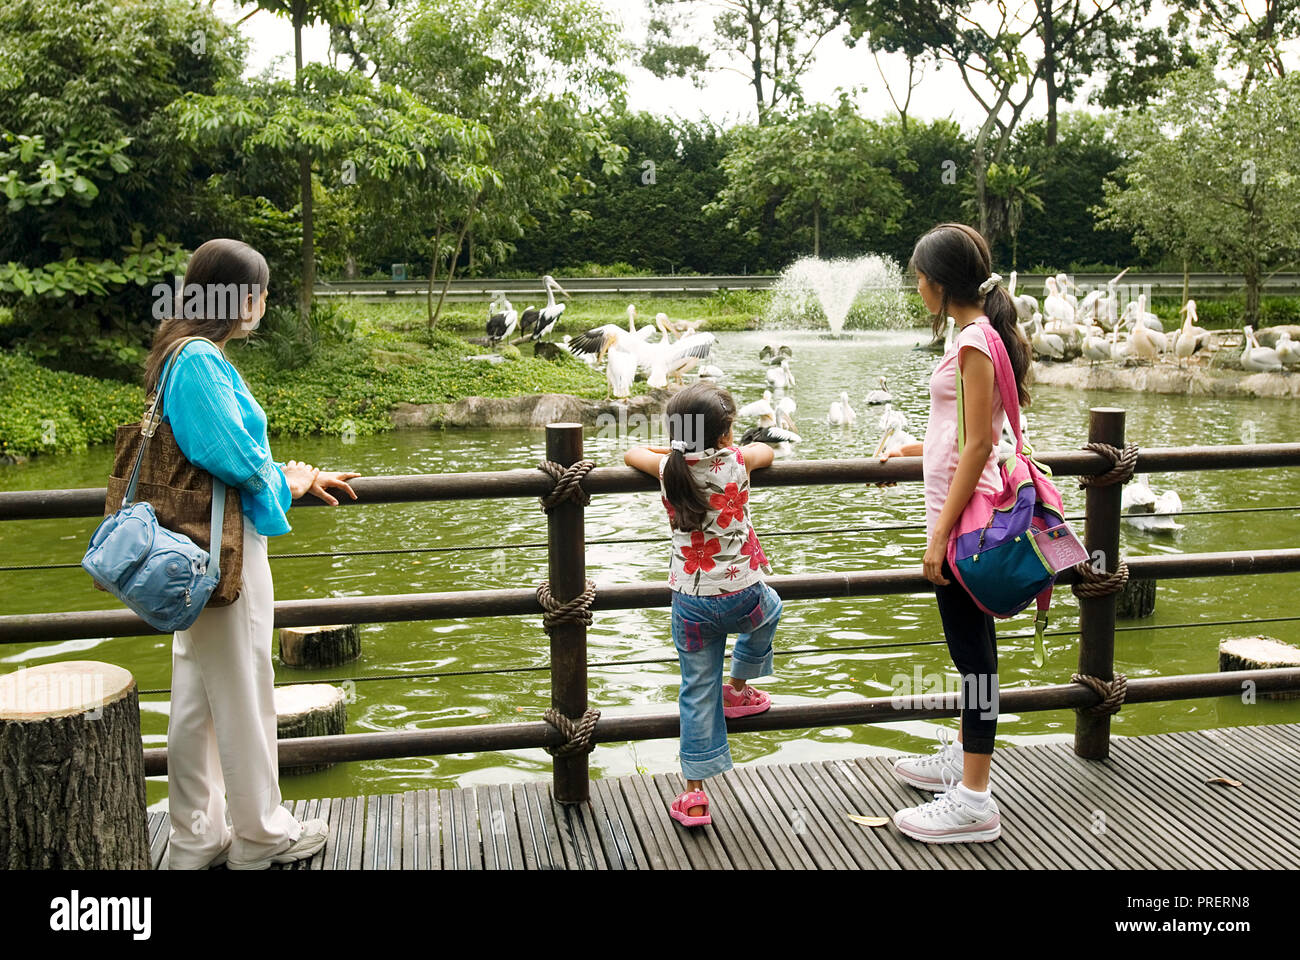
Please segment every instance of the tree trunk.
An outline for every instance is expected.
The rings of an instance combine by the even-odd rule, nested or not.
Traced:
[[[1271,669],[1282,669],[1300,666],[1300,649],[1275,638],[1260,635],[1225,639],[1219,643],[1219,671]],[[1265,699],[1300,699],[1300,692],[1292,691],[1260,694]]]
[[[430,326],[431,333],[440,314],[450,283],[454,276],[459,255],[466,235],[468,231],[481,196],[480,194],[471,205],[458,237],[451,257],[447,274],[443,284]]]
[[[359,658],[361,651],[360,625],[354,624],[284,628],[279,630],[280,660],[287,666],[302,668],[332,667]]]
[[[302,214],[302,243],[301,286],[299,302],[300,319],[307,321],[310,316],[315,274],[314,253],[314,234],[312,200],[311,159],[306,147],[300,147],[298,152],[300,191]],[[303,18],[301,10],[295,7],[293,21],[295,45],[295,79],[296,91],[300,97],[303,90],[302,71],[303,67],[302,48],[302,34]]]
[[[1189,259],[1184,256],[1183,261],[1184,268],[1183,275],[1182,296],[1181,303],[1185,305],[1187,303],[1189,291]]]
[[[761,31],[761,21],[756,12],[751,10],[748,20],[751,32],[750,40],[753,50],[751,61],[752,74],[751,83],[755,91],[757,115],[757,122],[761,126],[764,121],[766,111],[763,92],[762,38]]]
[[[122,870],[150,868],[144,767],[137,688],[131,673],[117,666],[91,661],[63,661],[15,671],[0,678],[0,838],[0,869]]]
[[[819,202],[815,202],[813,207],[814,223],[814,244],[813,257],[820,257],[820,206]]]
[[[439,222],[434,238],[431,251],[426,294],[427,329],[432,334],[435,319],[433,305],[433,288],[436,276],[436,269],[439,258],[439,253],[442,228],[441,222]]]
[[[1038,7],[1043,23],[1043,38],[1045,53],[1044,60],[1047,100],[1047,111],[1045,137],[1046,146],[1053,147],[1057,144],[1057,104],[1059,94],[1056,82],[1056,37],[1051,0],[1039,0]]]
[[[346,696],[343,688],[327,684],[301,684],[276,688],[277,739],[338,735],[346,733]],[[295,774],[315,772],[330,768],[332,762],[281,767],[281,774]]]

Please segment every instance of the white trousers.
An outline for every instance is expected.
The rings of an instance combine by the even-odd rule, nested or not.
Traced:
[[[229,606],[206,608],[189,630],[174,632],[171,705],[168,727],[168,804],[171,821],[169,858],[171,869],[202,869],[230,843],[230,860],[258,860],[281,852],[300,836],[301,825],[281,803],[277,755],[277,719],[274,705],[271,649],[273,626],[273,585],[267,554],[267,541],[244,516],[243,584],[239,599]]]

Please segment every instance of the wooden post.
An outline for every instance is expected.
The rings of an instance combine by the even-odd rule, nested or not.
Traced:
[[[1086,499],[1084,544],[1094,568],[1103,573],[1114,573],[1118,568],[1122,484],[1087,488]],[[1080,641],[1078,673],[1112,681],[1116,612],[1116,593],[1097,598],[1080,598]],[[1094,716],[1079,712],[1076,717],[1075,752],[1080,757],[1097,760],[1109,757],[1110,716]],[[1090,411],[1089,442],[1105,443],[1120,449],[1124,448],[1125,410],[1113,408],[1094,408]]]
[[[561,604],[581,595],[586,585],[584,508],[572,500],[565,500],[551,509],[548,515],[548,575],[552,597]],[[569,621],[556,624],[550,635],[552,707],[573,720],[580,718],[588,708],[586,630],[582,623]],[[553,763],[553,798],[565,803],[584,802],[589,798],[588,754],[580,753],[564,757],[555,757]],[[583,458],[583,426],[578,423],[551,423],[546,426],[546,458],[566,468]]]
[[[0,869],[149,869],[145,777],[137,688],[131,673],[117,666],[94,661],[65,661],[38,666],[0,675]]]

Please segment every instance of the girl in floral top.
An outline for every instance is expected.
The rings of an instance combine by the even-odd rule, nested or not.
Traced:
[[[710,825],[709,802],[703,790],[703,780],[732,768],[725,719],[761,713],[771,706],[769,695],[750,686],[746,681],[773,673],[772,641],[783,607],[780,598],[762,577],[771,571],[752,526],[748,504],[750,471],[770,465],[774,450],[761,442],[737,448],[731,435],[737,407],[727,391],[708,381],[701,381],[678,392],[666,407],[670,449],[635,447],[626,452],[625,463],[658,478],[672,533],[669,584],[673,591],[672,630],[682,676],[679,697],[681,739],[680,758],[688,789],[671,803],[670,816],[687,826]],[[737,632],[729,683],[722,684],[722,670],[727,634]]]

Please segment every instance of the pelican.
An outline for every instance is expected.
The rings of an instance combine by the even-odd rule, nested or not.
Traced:
[[[793,452],[793,444],[801,442],[801,437],[792,431],[778,426],[759,426],[746,431],[741,440],[741,445],[757,442],[762,442],[772,447],[776,456],[790,456]]]
[[[1147,298],[1145,294],[1140,294],[1136,302],[1137,314],[1137,320],[1152,330],[1163,334],[1164,330],[1164,326],[1157,314],[1146,311]]]
[[[705,332],[687,335],[676,341],[661,340],[658,344],[646,345],[650,370],[648,385],[652,388],[663,388],[667,386],[667,377],[671,375],[680,381],[682,372],[696,365],[699,361],[708,358],[717,337],[713,334]]]
[[[1089,362],[1091,366],[1098,362],[1113,359],[1110,340],[1103,336],[1088,335],[1084,338],[1082,344],[1082,354]]]
[[[1075,308],[1058,289],[1058,279],[1049,276],[1044,283],[1049,291],[1043,302],[1043,310],[1049,321],[1065,323],[1073,323],[1075,315]]]
[[[1190,358],[1195,352],[1208,345],[1210,336],[1207,330],[1194,326],[1195,322],[1198,318],[1195,301],[1189,299],[1179,312],[1185,314],[1183,323],[1177,335],[1173,345],[1174,352],[1180,361]]]
[[[725,376],[724,371],[717,365],[706,364],[699,367],[698,372],[699,379],[707,379],[718,380]]]
[[[1142,475],[1122,488],[1121,501],[1122,519],[1143,532],[1171,532],[1184,528],[1173,517],[1183,509],[1181,499],[1175,490],[1167,490],[1157,496],[1151,487],[1148,475]]]
[[[886,404],[892,402],[892,395],[887,391],[886,377],[882,376],[879,379],[879,389],[870,391],[865,398],[864,402],[868,405],[873,405]]]
[[[1028,320],[1039,308],[1037,299],[1028,294],[1016,295],[1017,272],[1012,270],[1008,291],[1015,306],[1016,312],[1020,320]]]
[[[1130,358],[1133,354],[1133,347],[1128,337],[1121,337],[1126,323],[1121,319],[1116,325],[1110,334],[1111,350],[1111,359],[1118,362]]]
[[[789,365],[789,359],[782,357],[779,366],[770,367],[766,373],[766,380],[776,391],[780,392],[795,385],[795,379]]]
[[[1072,288],[1076,291],[1079,289],[1068,275],[1064,273],[1058,273],[1055,278],[1057,288],[1059,293],[1077,314],[1078,300],[1076,295],[1068,292],[1067,288]]]
[[[761,348],[759,354],[759,359],[771,365],[779,364],[782,359],[793,359],[792,349],[787,344],[775,344],[767,343]]]
[[[539,310],[530,306],[520,318],[520,332],[527,334],[530,326],[534,329],[529,339],[537,341],[550,332],[565,310],[566,304],[555,302],[555,291],[566,297],[571,296],[549,275],[544,275],[542,279],[547,297],[547,305]]]
[[[1266,348],[1259,346],[1251,326],[1245,326],[1243,329],[1245,334],[1243,351],[1240,358],[1243,367],[1249,370],[1257,372],[1282,372],[1282,364],[1277,350],[1273,348]]]
[[[753,442],[763,442],[773,447],[777,454],[784,456],[792,452],[791,444],[800,442],[801,438],[794,432],[792,416],[795,408],[793,398],[782,398],[777,407],[773,407],[771,391],[765,391],[762,398],[740,408],[737,415],[743,418],[758,417],[759,425],[747,431],[742,437],[742,445]]]
[[[944,350],[945,354],[951,351],[953,345],[955,328],[956,322],[954,317],[948,316],[945,329]]]
[[[1288,331],[1280,331],[1274,348],[1280,362],[1285,366],[1295,366],[1300,363],[1300,344],[1292,341]]]
[[[856,415],[849,403],[849,395],[847,391],[842,391],[839,400],[831,402],[827,419],[828,423],[832,425],[852,425],[855,421]]]
[[[905,430],[909,422],[907,415],[901,411],[894,410],[891,403],[887,403],[877,422],[877,427],[883,431],[888,431],[891,427],[898,431]]]
[[[1129,342],[1132,348],[1133,355],[1141,359],[1146,359],[1154,363],[1159,353],[1159,346],[1153,331],[1142,323],[1136,322],[1129,336]]]
[[[1054,333],[1047,333],[1043,331],[1041,314],[1034,314],[1031,323],[1032,334],[1030,340],[1033,351],[1037,356],[1064,359],[1064,340],[1061,335]],[[1049,278],[1054,283],[1054,278]]]
[[[498,292],[489,306],[490,313],[486,329],[489,344],[493,345],[511,334],[516,327],[519,315],[503,292]]]
[[[887,459],[890,453],[899,452],[905,446],[917,443],[917,439],[903,428],[896,425],[891,425],[885,428],[882,436],[873,454],[877,459],[883,461]]]
[[[635,325],[636,308],[630,304],[627,309],[628,322],[626,330],[616,324],[606,324],[588,330],[577,337],[565,341],[570,351],[577,355],[594,355],[597,363],[605,361],[608,351],[619,350],[630,353],[637,359],[640,366],[650,367],[646,338],[654,332],[654,328],[648,325],[638,329]]]

